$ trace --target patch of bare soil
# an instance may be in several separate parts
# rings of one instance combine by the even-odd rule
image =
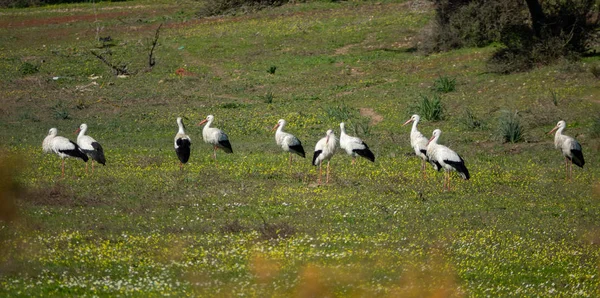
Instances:
[[[377,113],[371,108],[360,108],[359,111],[360,115],[363,116],[371,118],[370,125],[376,125],[382,121],[384,120],[383,116]]]

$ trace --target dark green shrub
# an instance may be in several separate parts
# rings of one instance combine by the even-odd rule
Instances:
[[[425,119],[431,121],[435,121],[442,120],[443,116],[443,111],[444,111],[440,96],[438,94],[434,94],[430,97],[426,95],[421,94],[420,96],[421,98],[415,102],[412,109],[418,114]]]
[[[461,120],[462,124],[468,129],[472,130],[477,129],[479,129],[483,127],[482,121],[476,117],[474,113],[470,110],[472,109],[467,108],[464,112],[463,116]]]
[[[325,111],[328,118],[332,119],[337,122],[340,122],[347,121],[355,116],[355,111],[344,104],[340,104],[342,105],[333,106],[329,106],[325,108]]]
[[[277,68],[276,66],[270,66],[268,70],[266,71],[270,74],[275,74],[275,72]]]
[[[433,90],[442,93],[446,93],[450,92],[455,91],[456,84],[456,80],[454,78],[450,78],[446,76],[439,76],[434,82],[433,86]]]
[[[509,142],[514,143],[519,142],[523,140],[524,133],[524,129],[521,123],[520,117],[519,117],[517,112],[513,113],[504,110],[499,120],[499,132],[500,136],[504,142]]]
[[[207,0],[202,2],[204,5],[197,14],[200,17],[204,17],[220,15],[237,15],[260,10],[267,7],[280,6],[288,2],[287,0]]]
[[[35,65],[28,62],[24,62],[20,65],[19,70],[22,75],[27,75],[34,74],[38,72],[39,72],[39,67]]]
[[[65,120],[70,118],[69,112],[67,108],[62,101],[58,101],[51,109],[53,113],[53,117],[58,120]]]

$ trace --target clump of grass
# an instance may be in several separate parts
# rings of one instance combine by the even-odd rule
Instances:
[[[362,118],[352,121],[349,126],[353,129],[355,135],[360,136],[370,136],[372,133],[370,122],[370,118],[363,117]]]
[[[20,65],[19,70],[22,75],[27,75],[34,74],[39,72],[39,66],[32,64],[28,62],[24,62]]]
[[[445,76],[439,76],[434,82],[432,89],[437,92],[444,93],[448,93],[454,91],[455,91],[456,85],[456,79]]]
[[[558,95],[554,90],[550,90],[550,94],[552,102],[555,105],[553,106],[558,106],[559,101],[560,99]]]
[[[235,109],[239,108],[244,107],[244,105],[239,103],[231,102],[227,103],[225,103],[221,105],[221,108],[228,109]]]
[[[508,111],[504,111],[502,115],[499,120],[499,132],[500,136],[504,142],[516,143],[522,141],[524,136],[524,129],[519,116],[518,112],[512,113]]]
[[[438,94],[434,94],[430,97],[426,95],[420,94],[420,100],[417,100],[413,108],[416,112],[418,114],[425,119],[431,121],[437,121],[443,119],[443,111],[444,111],[440,96]]]
[[[596,117],[596,118],[590,128],[590,135],[595,138],[596,138],[600,137],[600,117]]]
[[[342,105],[334,106],[330,106],[325,108],[325,111],[327,115],[330,119],[333,119],[338,122],[347,121],[347,120],[352,118],[354,114],[354,111],[350,108],[344,104],[340,104]]]
[[[590,71],[594,76],[596,79],[600,79],[600,66],[598,65],[594,65],[590,67]]]
[[[474,114],[471,109],[467,108],[464,112],[462,120],[463,125],[468,129],[478,129],[482,128],[482,124],[481,120],[477,118]]]
[[[273,102],[274,96],[272,92],[267,92],[264,96],[260,96],[264,103],[271,104]]]
[[[60,120],[65,120],[70,118],[70,116],[69,112],[67,108],[62,101],[58,101],[51,109],[54,118]]]
[[[275,74],[277,67],[278,66],[270,66],[267,71],[270,74]]]

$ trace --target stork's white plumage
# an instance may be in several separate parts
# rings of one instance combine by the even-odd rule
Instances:
[[[278,129],[275,134],[275,138],[277,145],[281,147],[284,151],[289,152],[289,160],[290,166],[292,159],[292,153],[297,154],[305,159],[305,152],[300,140],[292,134],[282,131],[287,123],[284,119],[280,119],[276,125],[274,126],[272,130]]]
[[[572,179],[572,164],[574,163],[582,169],[585,163],[580,143],[572,137],[562,134],[562,132],[566,127],[566,122],[562,120],[557,123],[557,125],[548,133],[550,134],[556,131],[554,143],[556,148],[560,150],[565,158],[565,164],[567,175],[567,179]]]
[[[323,161],[327,161],[327,165],[326,184],[329,181],[330,165],[329,165],[331,157],[334,155],[337,143],[337,140],[334,133],[332,129],[330,129],[326,132],[326,136],[320,139],[317,143],[315,147],[312,164],[319,167],[319,172],[318,183],[321,184],[322,169],[322,165]]]
[[[456,171],[462,178],[466,180],[470,179],[470,175],[465,165],[464,161],[457,153],[445,146],[438,144],[437,142],[441,134],[441,129],[435,129],[426,149],[429,161],[438,171],[443,168],[445,171],[445,177],[444,188],[450,190],[450,171]]]
[[[343,121],[340,125],[341,132],[340,133],[340,147],[345,150],[348,155],[352,156],[352,164],[354,164],[357,155],[365,158],[373,162],[375,161],[375,157],[373,153],[369,148],[367,144],[360,138],[347,135],[345,129],[345,125]]]
[[[233,153],[232,148],[227,135],[220,129],[211,127],[214,117],[213,115],[209,115],[203,120],[196,125],[206,124],[203,129],[203,138],[206,143],[213,145],[213,156],[216,163],[216,150],[219,148],[223,149],[227,153]]]
[[[421,171],[424,178],[426,176],[426,162],[430,161],[427,155],[427,146],[429,141],[423,134],[418,131],[417,126],[420,120],[420,116],[415,114],[411,116],[411,118],[406,121],[403,125],[404,126],[412,122],[413,124],[411,129],[410,138],[410,142],[411,146],[414,150],[415,154],[422,159]]]
[[[181,117],[178,117],[177,120],[178,127],[178,131],[174,139],[174,145],[175,151],[180,161],[180,170],[184,169],[183,168],[183,164],[187,163],[189,159],[191,151],[191,140],[189,136],[185,133],[183,121]]]
[[[88,158],[86,154],[80,150],[79,146],[75,143],[66,138],[61,136],[57,136],[57,128],[51,128],[47,136],[44,140],[42,146],[44,152],[48,153],[53,152],[59,156],[62,160],[62,177],[64,177],[65,158],[69,157],[76,158],[81,158],[84,162],[88,162]]]
[[[93,138],[87,135],[86,134],[88,126],[84,122],[74,133],[79,133],[77,139],[77,145],[81,148],[79,149],[91,158],[92,168],[92,174],[94,171],[94,160],[101,164],[105,165],[106,161],[103,149],[101,145]],[[86,162],[86,174],[88,170],[88,165]]]

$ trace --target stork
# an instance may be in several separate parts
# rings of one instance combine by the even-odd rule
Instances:
[[[277,129],[275,136],[276,144],[282,148],[285,151],[289,152],[289,163],[291,166],[292,158],[292,153],[295,153],[305,159],[305,152],[300,140],[292,134],[282,131],[287,123],[284,119],[280,119],[276,125],[275,125],[271,131]]]
[[[326,183],[330,182],[329,181],[330,165],[329,165],[331,157],[334,155],[337,142],[335,135],[332,129],[330,129],[326,132],[326,136],[320,139],[317,143],[315,147],[312,164],[319,167],[319,171],[318,184],[321,184],[322,170],[322,164],[326,159],[327,163]]]
[[[572,177],[572,164],[574,163],[582,169],[585,163],[580,143],[572,137],[562,134],[562,132],[566,127],[566,123],[563,119],[557,123],[557,125],[547,134],[551,134],[556,131],[554,140],[555,148],[560,150],[565,158],[565,166],[567,178],[569,181]]]
[[[352,157],[352,164],[355,165],[356,155],[361,156],[373,162],[375,161],[375,156],[364,141],[357,137],[350,136],[346,134],[344,121],[340,125],[340,147],[346,151],[346,153]]]
[[[81,158],[84,162],[88,162],[88,156],[83,152],[81,150],[77,144],[62,136],[57,136],[57,128],[51,128],[48,134],[42,143],[43,151],[47,153],[53,152],[59,156],[62,160],[62,177],[64,177],[65,167],[65,158],[69,157],[76,158]]]
[[[84,122],[74,133],[79,133],[77,139],[77,144],[82,152],[83,152],[91,158],[92,168],[92,174],[94,171],[94,160],[101,164],[105,165],[106,161],[103,149],[101,145],[93,138],[87,135],[86,134],[88,126]],[[88,165],[86,162],[86,175],[88,172]]]
[[[421,171],[424,178],[426,178],[426,163],[430,160],[427,156],[427,146],[429,141],[422,133],[418,131],[417,126],[420,120],[420,115],[415,114],[402,125],[404,126],[412,122],[413,122],[410,135],[410,143],[416,155],[422,160]]]
[[[178,131],[174,139],[174,145],[175,151],[180,161],[180,170],[182,170],[184,164],[188,162],[190,155],[191,138],[185,133],[183,121],[181,117],[178,117],[176,121],[178,125]]]
[[[233,153],[233,151],[227,135],[220,129],[211,127],[214,117],[213,115],[208,115],[206,118],[197,124],[199,126],[206,123],[203,129],[203,141],[212,145],[213,145],[213,156],[216,164],[216,150],[219,148],[223,149],[227,153]]]
[[[437,144],[437,142],[441,134],[441,129],[435,129],[431,138],[430,139],[426,148],[428,158],[436,170],[440,171],[443,167],[445,171],[444,189],[450,190],[450,171],[455,171],[465,180],[470,179],[470,175],[465,165],[464,161],[457,153],[445,146]]]

